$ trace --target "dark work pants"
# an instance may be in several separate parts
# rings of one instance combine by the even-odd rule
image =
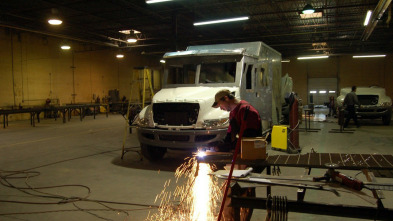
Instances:
[[[358,122],[355,108],[353,105],[348,105],[346,109],[348,113],[347,116],[346,121],[345,119],[344,127],[347,127],[349,123],[350,120],[353,119],[356,125],[359,126],[360,126]]]

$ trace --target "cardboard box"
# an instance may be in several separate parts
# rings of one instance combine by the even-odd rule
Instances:
[[[266,149],[267,143],[265,138],[263,137],[254,137],[252,138],[243,138],[241,144],[241,159],[246,160],[251,160],[262,159],[262,160],[266,159]]]

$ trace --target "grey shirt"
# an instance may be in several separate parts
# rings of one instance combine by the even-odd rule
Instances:
[[[347,106],[354,106],[355,104],[360,105],[360,104],[357,97],[356,93],[353,91],[352,91],[346,95],[344,101],[344,105]]]

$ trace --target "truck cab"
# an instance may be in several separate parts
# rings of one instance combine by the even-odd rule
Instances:
[[[264,131],[270,130],[273,124],[278,124],[281,115],[280,92],[281,64],[281,54],[261,42],[242,43],[196,46],[189,46],[186,51],[166,53],[162,59],[166,60],[163,81],[163,88],[153,96],[152,103],[141,111],[134,122],[137,126],[138,136],[141,146],[142,154],[150,160],[158,160],[162,158],[168,149],[187,150],[193,151],[200,147],[208,147],[215,146],[225,138],[229,124],[229,112],[212,107],[215,93],[223,89],[228,89],[239,99],[247,101],[259,111],[262,121],[262,127]]]
[[[392,113],[392,99],[386,95],[386,90],[383,88],[375,86],[369,87],[357,87],[356,93],[360,104],[356,109],[356,113],[360,118],[365,119],[374,119],[381,118],[384,125],[389,125],[391,121]],[[346,94],[351,92],[351,87],[346,87],[341,89],[339,98],[337,96],[337,104],[339,108],[343,108],[343,104]]]

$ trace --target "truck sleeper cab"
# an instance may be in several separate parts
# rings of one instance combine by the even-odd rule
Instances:
[[[261,42],[245,43],[204,46],[190,46],[186,51],[166,53],[163,57],[166,61],[163,81],[163,89],[156,93],[152,100],[152,104],[144,108],[138,115],[136,121],[139,141],[141,145],[142,154],[150,160],[160,160],[166,152],[167,148],[173,149],[194,151],[197,147],[208,147],[215,146],[225,138],[229,124],[229,112],[223,111],[218,108],[212,108],[215,93],[223,89],[227,89],[234,93],[236,98],[247,100],[260,112],[262,120],[266,120],[268,126],[272,120],[272,108],[271,104],[273,99],[272,93],[273,77],[273,59],[260,59],[260,52],[263,47],[272,50]],[[276,61],[280,62],[282,56],[273,50]],[[281,65],[276,70],[279,82],[281,75]],[[281,106],[276,108],[281,111]],[[264,107],[263,103],[268,104]]]

